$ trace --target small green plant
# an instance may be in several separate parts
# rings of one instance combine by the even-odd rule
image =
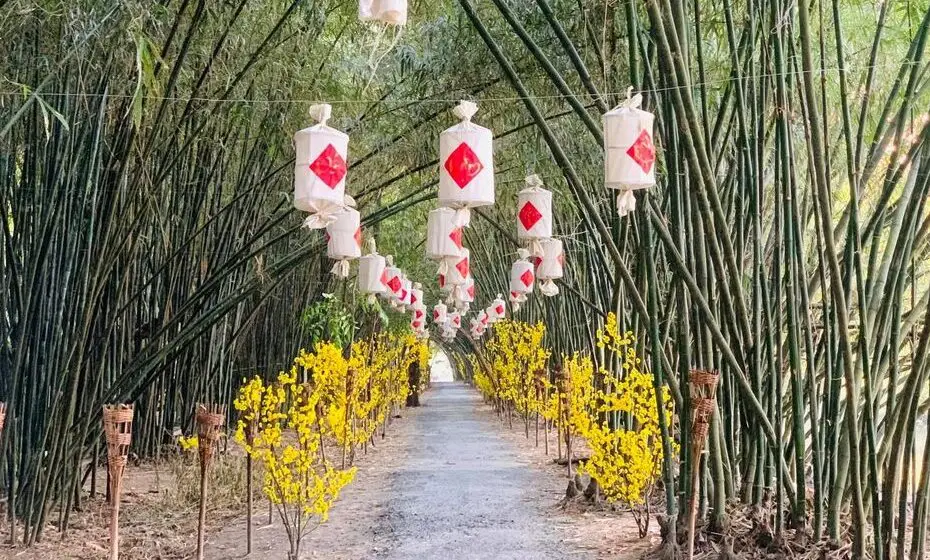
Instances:
[[[301,323],[308,339],[306,347],[314,348],[319,342],[330,341],[343,349],[350,341],[354,326],[353,317],[342,302],[337,299],[333,294],[323,293],[323,299],[313,304],[301,314]]]

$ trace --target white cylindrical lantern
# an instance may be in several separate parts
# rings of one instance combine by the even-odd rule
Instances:
[[[388,289],[386,285],[387,278],[386,263],[385,257],[377,254],[375,243],[374,239],[370,239],[370,253],[359,258],[358,287],[361,294],[368,294],[371,302],[376,294],[382,294]]]
[[[410,298],[410,305],[414,307],[421,306],[425,306],[425,303],[423,299],[423,293],[421,284],[418,282],[412,285],[411,293]]]
[[[411,300],[413,285],[412,281],[408,279],[404,278],[402,283],[402,287],[401,292],[398,303],[405,308],[409,307],[411,304]]]
[[[419,305],[414,305],[412,308],[412,318],[417,321],[424,322],[425,320],[425,313],[426,309],[425,306]]]
[[[347,167],[347,152],[349,137],[344,133],[325,125],[331,114],[331,105],[313,105],[310,109],[311,117],[319,123],[299,131],[294,135],[296,154],[295,165],[294,206],[299,210],[312,213],[304,222],[305,227],[321,229],[333,220],[334,216],[344,205],[344,201]]]
[[[433,322],[437,324],[444,324],[448,322],[448,316],[447,307],[444,303],[440,302],[435,305],[433,309]]]
[[[378,19],[384,23],[391,25],[402,26],[406,25],[407,19],[407,15],[408,5],[407,0],[376,0],[378,7]]]
[[[485,325],[480,318],[476,318],[471,320],[471,326],[470,331],[473,338],[480,338],[484,333],[485,329]]]
[[[527,187],[518,193],[517,214],[517,229],[518,239],[529,243],[533,249],[533,254],[540,254],[540,249],[538,245],[538,241],[552,236],[553,223],[552,212],[552,193],[542,187],[542,182],[537,175],[532,175],[526,178]]]
[[[487,325],[489,321],[489,318],[486,310],[483,310],[478,313],[479,314],[475,317],[479,324],[483,325]]]
[[[444,259],[446,265],[445,274],[445,282],[453,286],[462,286],[470,276],[470,250],[462,248],[462,256]]]
[[[656,153],[653,137],[654,114],[638,108],[643,100],[640,94],[631,97],[632,88],[629,87],[627,100],[619,106],[603,115],[605,162],[605,184],[608,188],[620,190],[617,202],[618,213],[623,216],[635,209],[635,198],[631,191],[655,186],[655,167]]]
[[[521,248],[519,251],[520,258],[513,263],[510,274],[510,291],[519,294],[525,294],[532,293],[535,280],[534,265],[528,259],[529,255],[527,250]]]
[[[390,255],[386,257],[387,266],[385,267],[384,282],[387,288],[386,295],[391,302],[399,302],[403,289],[403,273],[398,267],[394,266],[392,257]]]
[[[497,322],[506,317],[506,302],[499,293],[498,295],[489,307],[489,311],[488,315],[492,322]]]
[[[456,224],[455,210],[448,208],[438,208],[431,211],[428,216],[427,229],[426,254],[428,258],[435,259],[453,258],[461,256],[463,251],[462,238],[462,227]]]
[[[459,210],[457,220],[458,225],[467,227],[470,217],[469,208],[490,205],[495,203],[493,152],[493,136],[490,130],[472,123],[471,119],[477,110],[477,106],[473,102],[463,101],[452,112],[462,121],[440,133],[439,161],[440,165],[439,198],[439,205]]]
[[[537,278],[543,282],[539,289],[544,295],[549,296],[557,295],[559,291],[553,280],[563,278],[564,258],[563,245],[561,239],[553,239],[542,240],[543,256],[537,268]]]
[[[441,273],[438,276],[438,285],[441,292],[449,292],[454,288],[446,279],[448,275]]]
[[[361,246],[362,238],[360,226],[360,213],[353,208],[347,206],[335,216],[335,220],[326,226],[327,256],[337,261],[332,269],[332,273],[341,278],[349,277],[349,260],[361,257]]]
[[[514,313],[518,312],[522,304],[527,301],[527,295],[511,291],[509,299],[510,300],[512,312]]]
[[[456,308],[467,310],[469,305],[475,300],[476,288],[474,280],[470,275],[462,286],[456,286],[452,294],[452,298],[455,302]]]
[[[407,0],[360,0],[359,5],[359,18],[363,21],[369,21],[376,20],[391,25],[402,26],[406,24],[407,18],[408,5]]]

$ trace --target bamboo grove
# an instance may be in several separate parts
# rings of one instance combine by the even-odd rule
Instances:
[[[927,281],[930,142],[927,43],[930,7],[925,0],[875,3],[832,0],[618,0],[453,0],[414,3],[405,33],[390,38],[358,23],[354,5],[332,1],[130,2],[91,0],[73,3],[0,1],[0,32],[16,39],[0,46],[0,204],[4,211],[0,303],[0,396],[10,410],[2,437],[3,479],[10,508],[25,524],[19,540],[34,542],[51,520],[62,530],[103,447],[97,414],[103,402],[136,401],[138,455],[155,457],[176,426],[189,429],[193,402],[232,401],[242,377],[288,368],[299,349],[333,333],[313,323],[330,292],[364,338],[385,316],[327,275],[320,237],[301,231],[290,201],[291,134],[305,124],[310,101],[343,103],[341,128],[352,133],[349,189],[381,248],[423,279],[436,272],[421,257],[427,202],[436,196],[436,136],[451,122],[448,110],[461,98],[482,102],[482,124],[495,131],[498,204],[478,212],[466,236],[480,289],[478,305],[507,290],[507,272],[518,247],[512,233],[515,195],[527,173],[538,173],[557,197],[556,233],[566,241],[566,273],[558,298],[533,298],[515,318],[545,325],[549,383],[565,357],[586,352],[594,371],[617,371],[616,355],[599,348],[597,332],[614,312],[620,331],[635,334],[635,350],[676,411],[670,423],[658,415],[664,449],[661,483],[664,513],[676,520],[690,498],[687,431],[678,428],[690,414],[688,382],[690,368],[719,369],[718,406],[701,469],[708,484],[700,499],[709,535],[724,532],[736,507],[758,507],[775,536],[806,533],[814,541],[851,542],[855,557],[917,558],[926,535],[930,454],[926,441],[930,339],[930,292]],[[637,211],[620,220],[604,185],[600,115],[620,101],[629,86],[643,93],[646,108],[656,114],[659,185],[637,198]],[[487,361],[486,348],[460,335],[446,351]],[[667,541],[674,546],[676,523],[668,523]]]
[[[561,235],[567,237],[570,268],[563,297],[528,308],[528,318],[547,322],[551,346],[559,353],[585,347],[596,357],[597,318],[615,310],[623,327],[638,334],[652,374],[670,389],[680,418],[689,418],[688,374],[692,367],[720,369],[722,380],[704,473],[711,485],[703,505],[711,534],[726,530],[731,503],[763,506],[777,541],[790,530],[839,543],[851,537],[854,557],[919,558],[926,535],[928,456],[925,443],[928,387],[927,256],[928,121],[925,47],[930,11],[925,4],[849,5],[843,2],[627,2],[585,6],[572,17],[558,3],[542,0],[520,7],[498,0],[480,5],[463,0],[459,4],[537,128],[537,143],[551,155],[548,184],[564,181]],[[601,134],[595,116],[618,102],[627,83],[644,93],[657,116],[662,164],[660,186],[642,198],[632,219],[617,220],[600,179]],[[674,519],[691,496],[687,476],[687,433],[680,431],[682,466],[664,466],[665,506]],[[477,275],[499,275],[508,260],[492,240]],[[549,122],[559,110],[571,124]],[[506,225],[505,212],[488,218]]]

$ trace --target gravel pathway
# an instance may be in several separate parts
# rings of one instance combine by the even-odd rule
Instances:
[[[378,447],[359,459],[359,475],[331,511],[330,521],[307,536],[302,546],[302,557],[334,559],[521,559],[594,558],[592,552],[576,545],[570,526],[554,508],[565,481],[539,467],[502,434],[503,427],[487,410],[474,390],[460,383],[434,383],[419,409],[405,410],[389,429],[387,439],[376,441]],[[208,559],[242,558],[245,553],[245,532],[240,523],[234,523],[208,540]],[[271,560],[286,557],[287,543],[280,521],[256,530],[253,557]],[[256,518],[259,524],[268,522],[266,513]]]

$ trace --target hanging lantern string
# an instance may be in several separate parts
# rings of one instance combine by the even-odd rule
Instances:
[[[272,104],[366,104],[393,102],[406,104],[451,103],[457,104],[461,102],[461,97],[450,99],[433,98],[383,99],[379,98],[363,99],[322,100],[318,99],[262,99],[162,96],[108,93],[78,92],[40,92],[36,95],[40,97],[70,97],[128,99],[136,98],[155,101],[167,101],[188,102],[192,101],[255,104],[267,103]],[[702,86],[718,85],[760,78],[791,77],[798,76],[806,73],[823,75],[841,70],[838,66],[813,69],[809,71],[797,70],[751,74],[736,78],[724,78],[693,83],[689,85],[672,86],[637,90],[640,94],[650,94],[689,89],[693,90]],[[530,96],[506,96],[481,98],[481,102],[559,99],[572,98],[601,98],[612,96],[625,98],[627,90],[616,92],[602,92],[598,94],[583,92],[568,94],[561,94]],[[905,66],[916,66],[924,63],[919,60],[907,60],[900,62],[845,67],[846,73]],[[0,91],[0,97],[15,97],[24,95],[23,90]],[[26,92],[31,92],[33,88],[28,88]]]

